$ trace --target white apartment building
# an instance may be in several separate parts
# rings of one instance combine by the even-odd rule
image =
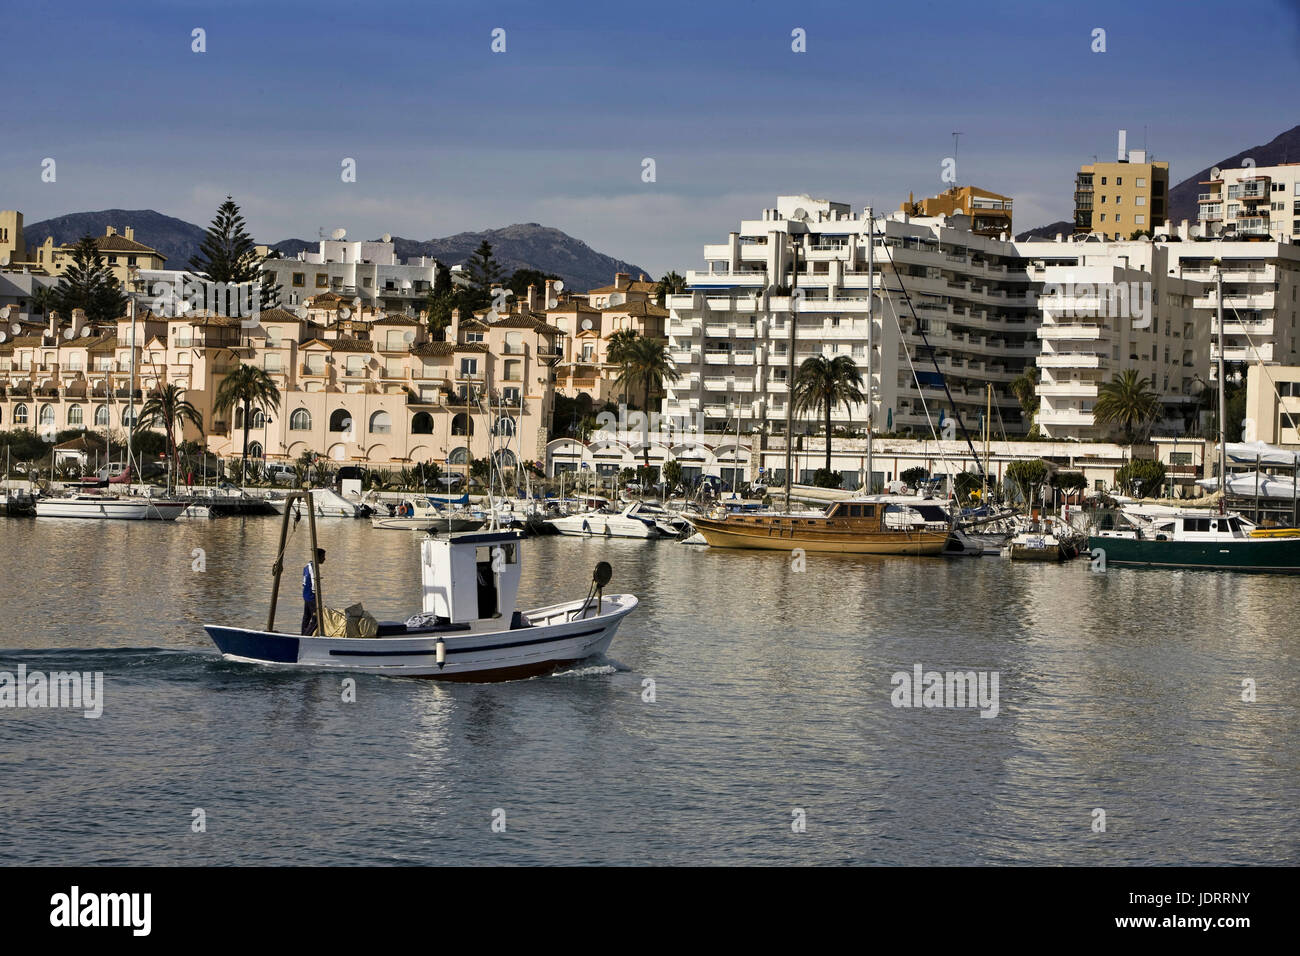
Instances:
[[[1199,183],[1209,191],[1198,194],[1198,221],[1202,235],[1210,237],[1267,237],[1277,241],[1300,242],[1300,162],[1273,166],[1229,168],[1212,170],[1212,179]]]
[[[795,366],[812,355],[849,355],[871,380],[874,430],[929,435],[952,416],[927,341],[964,423],[974,436],[986,408],[986,386],[992,384],[996,427],[1013,436],[1030,428],[1008,386],[1037,357],[1036,318],[1027,275],[1010,241],[973,234],[968,216],[912,218],[900,212],[875,220],[874,276],[868,272],[868,222],[846,204],[802,196],[783,196],[757,220],[746,220],[724,243],[704,246],[705,269],[687,271],[688,293],[667,298],[669,348],[682,378],[668,385],[663,414],[693,424],[702,413],[707,431],[783,433],[787,394],[789,320],[796,315]],[[867,409],[838,407],[831,424],[857,432],[864,427]],[[819,422],[795,419],[794,434],[815,432]],[[868,297],[875,291],[872,327],[868,330]],[[796,246],[799,275],[792,282]]]
[[[1208,385],[1205,377],[1209,326],[1193,307],[1203,290],[1203,282],[1170,273],[1171,250],[1179,244],[1147,241],[1092,241],[1017,241],[1016,250],[1028,260],[1028,272],[1036,283],[1042,324],[1037,331],[1042,350],[1035,360],[1041,374],[1036,390],[1040,403],[1037,421],[1044,438],[1101,441],[1121,437],[1118,426],[1097,423],[1092,412],[1103,386],[1126,370],[1135,369],[1160,397],[1161,414],[1153,428],[1154,433],[1186,434],[1198,424],[1201,393]]]
[[[342,239],[321,239],[318,252],[302,252],[295,258],[265,260],[263,270],[273,276],[280,292],[279,305],[286,308],[302,305],[311,297],[332,291],[344,297],[359,298],[362,304],[395,312],[415,312],[431,290],[440,267],[433,257],[418,257],[399,262],[390,237],[386,234],[381,241],[346,241]]]

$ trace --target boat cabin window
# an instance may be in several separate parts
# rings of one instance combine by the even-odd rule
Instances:
[[[1210,519],[1206,518],[1188,518],[1184,520],[1184,529],[1188,532],[1208,532],[1210,529]]]

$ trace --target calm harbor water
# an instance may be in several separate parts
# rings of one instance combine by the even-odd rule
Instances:
[[[605,660],[535,680],[476,686],[359,676],[355,702],[344,702],[341,677],[223,662],[201,631],[201,622],[263,623],[279,521],[252,518],[161,524],[0,519],[0,671],[103,671],[105,701],[99,720],[71,710],[0,709],[0,862],[59,864],[687,863],[1050,864],[1297,863],[1300,859],[1300,667],[1293,615],[1300,604],[1300,578],[1212,574],[1013,564],[997,559],[880,559],[809,554],[802,574],[784,554],[718,551],[675,544],[550,538],[528,542],[521,607],[582,596],[597,560],[614,565],[612,589],[641,596]],[[333,606],[360,601],[382,620],[418,610],[417,537],[356,522],[322,521],[324,597]],[[891,705],[891,674],[927,669],[997,671],[1000,708],[991,720],[972,709],[904,709]],[[306,527],[291,542],[279,621],[297,626]],[[1241,701],[1245,678],[1256,681],[1258,700]],[[1095,808],[1105,810],[1105,832],[1093,832]],[[505,832],[492,831],[496,811],[504,811]],[[192,832],[200,808],[207,831]],[[199,548],[207,570],[192,570]],[[793,831],[797,807],[807,828]]]

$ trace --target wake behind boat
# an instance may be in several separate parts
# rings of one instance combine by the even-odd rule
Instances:
[[[499,681],[535,676],[606,651],[624,617],[637,607],[638,599],[631,594],[603,595],[610,576],[610,565],[599,562],[586,598],[521,611],[515,608],[522,564],[523,539],[515,532],[493,531],[443,537],[426,536],[421,542],[422,610],[405,621],[379,622],[372,638],[324,634],[322,621],[344,617],[337,612],[319,615],[316,634],[305,636],[275,630],[280,565],[277,561],[275,587],[265,630],[210,624],[203,627],[225,657],[235,661],[458,681]],[[308,503],[312,556],[316,553],[314,518]],[[287,537],[289,518],[286,514],[280,541]],[[314,581],[321,579],[313,559]],[[325,607],[318,584],[317,599]]]

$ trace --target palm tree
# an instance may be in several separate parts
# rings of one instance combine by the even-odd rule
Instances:
[[[659,306],[664,306],[666,295],[685,293],[687,287],[685,278],[674,271],[669,271],[656,283],[655,290],[656,301]]]
[[[47,286],[36,286],[31,297],[31,307],[33,312],[40,314],[46,314],[52,308],[58,308],[58,296],[55,287]]]
[[[245,474],[247,463],[248,438],[251,421],[251,411],[255,407],[265,412],[279,409],[280,393],[272,378],[263,370],[254,366],[242,364],[221,381],[214,398],[214,411],[224,412],[239,406],[243,411],[243,447],[241,461],[241,476]]]
[[[1093,409],[1094,420],[1100,424],[1118,424],[1123,430],[1126,444],[1132,444],[1139,430],[1153,421],[1159,410],[1159,397],[1152,387],[1152,382],[1138,373],[1136,369],[1127,369],[1117,378],[1101,386],[1098,397]]]
[[[138,424],[148,427],[155,425],[161,426],[166,434],[169,456],[172,466],[169,477],[169,494],[178,466],[177,445],[175,439],[175,432],[178,426],[183,427],[187,421],[201,430],[203,426],[202,415],[185,397],[185,391],[175,384],[166,384],[155,394],[151,396],[142,408]]]
[[[841,404],[848,406],[865,402],[862,374],[851,357],[842,355],[831,358],[821,355],[805,359],[796,372],[792,392],[793,410],[798,414],[823,412],[826,431],[826,472],[831,471],[832,437],[831,413]]]
[[[1023,374],[1012,381],[1009,387],[1019,402],[1031,432],[1034,426],[1034,419],[1038,412],[1041,401],[1036,392],[1036,388],[1038,381],[1038,370],[1036,365],[1028,365]]]
[[[634,355],[638,339],[635,330],[619,330],[610,335],[606,352],[606,359],[608,363],[619,367],[620,372],[626,371]]]
[[[638,384],[642,386],[644,393],[644,407],[648,415],[652,388],[660,388],[665,381],[676,382],[681,376],[669,354],[666,345],[653,339],[637,338],[629,346],[621,364],[621,371],[615,382],[629,391]],[[649,469],[649,445],[647,441],[644,448],[644,467]]]

